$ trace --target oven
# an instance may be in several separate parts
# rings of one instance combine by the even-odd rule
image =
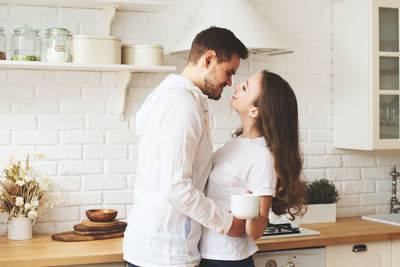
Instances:
[[[326,254],[325,247],[312,247],[314,248],[297,249],[285,250],[262,252],[258,252],[253,255],[254,262],[256,267],[320,267],[326,267]]]
[[[263,252],[256,253],[253,257],[256,267],[325,267],[326,255],[325,247],[314,247],[313,248],[295,249]],[[268,222],[268,225],[261,239],[308,236],[313,235],[321,235],[318,231],[297,227],[299,226],[295,224],[286,222],[272,223]]]

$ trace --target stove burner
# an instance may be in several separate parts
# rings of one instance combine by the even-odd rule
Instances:
[[[298,228],[293,228],[290,223],[274,224],[272,224],[268,222],[268,224],[264,233],[263,236],[278,235],[287,234],[300,233],[300,229]]]
[[[276,231],[276,228],[275,227],[267,226],[265,230],[265,232],[271,233]]]

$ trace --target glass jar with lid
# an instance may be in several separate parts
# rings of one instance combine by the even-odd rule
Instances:
[[[4,30],[4,28],[2,27],[0,27],[0,60],[5,60],[6,58],[6,39],[3,32]]]
[[[38,29],[32,28],[26,25],[23,27],[14,29],[14,33],[12,37],[12,43],[11,60],[30,61],[41,61],[41,51],[42,41]]]
[[[71,35],[68,29],[62,28],[48,28],[46,31],[46,60],[49,62],[68,62],[70,58],[70,47]]]

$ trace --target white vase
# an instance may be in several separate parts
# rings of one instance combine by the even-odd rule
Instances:
[[[336,203],[332,203],[330,204],[312,204],[308,205],[307,209],[307,213],[301,218],[299,218],[299,224],[314,223],[336,222]]]
[[[30,218],[12,218],[10,222],[8,224],[8,239],[13,240],[24,240],[32,238],[32,227],[34,223]]]
[[[269,219],[271,223],[290,223],[298,225],[302,224],[315,223],[336,222],[336,203],[332,203],[330,204],[311,204],[307,205],[307,210],[306,214],[302,217],[296,216],[294,221],[289,221],[289,214],[285,214],[280,216],[276,215],[271,211],[269,215]]]

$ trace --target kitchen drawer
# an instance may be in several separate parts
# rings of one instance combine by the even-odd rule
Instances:
[[[386,241],[372,242],[367,243],[351,244],[328,246],[326,248],[326,253],[327,267],[357,267],[361,266],[366,267],[385,267],[392,266],[392,248],[391,239]],[[356,252],[352,250],[358,245],[365,245],[367,251],[360,251]]]

